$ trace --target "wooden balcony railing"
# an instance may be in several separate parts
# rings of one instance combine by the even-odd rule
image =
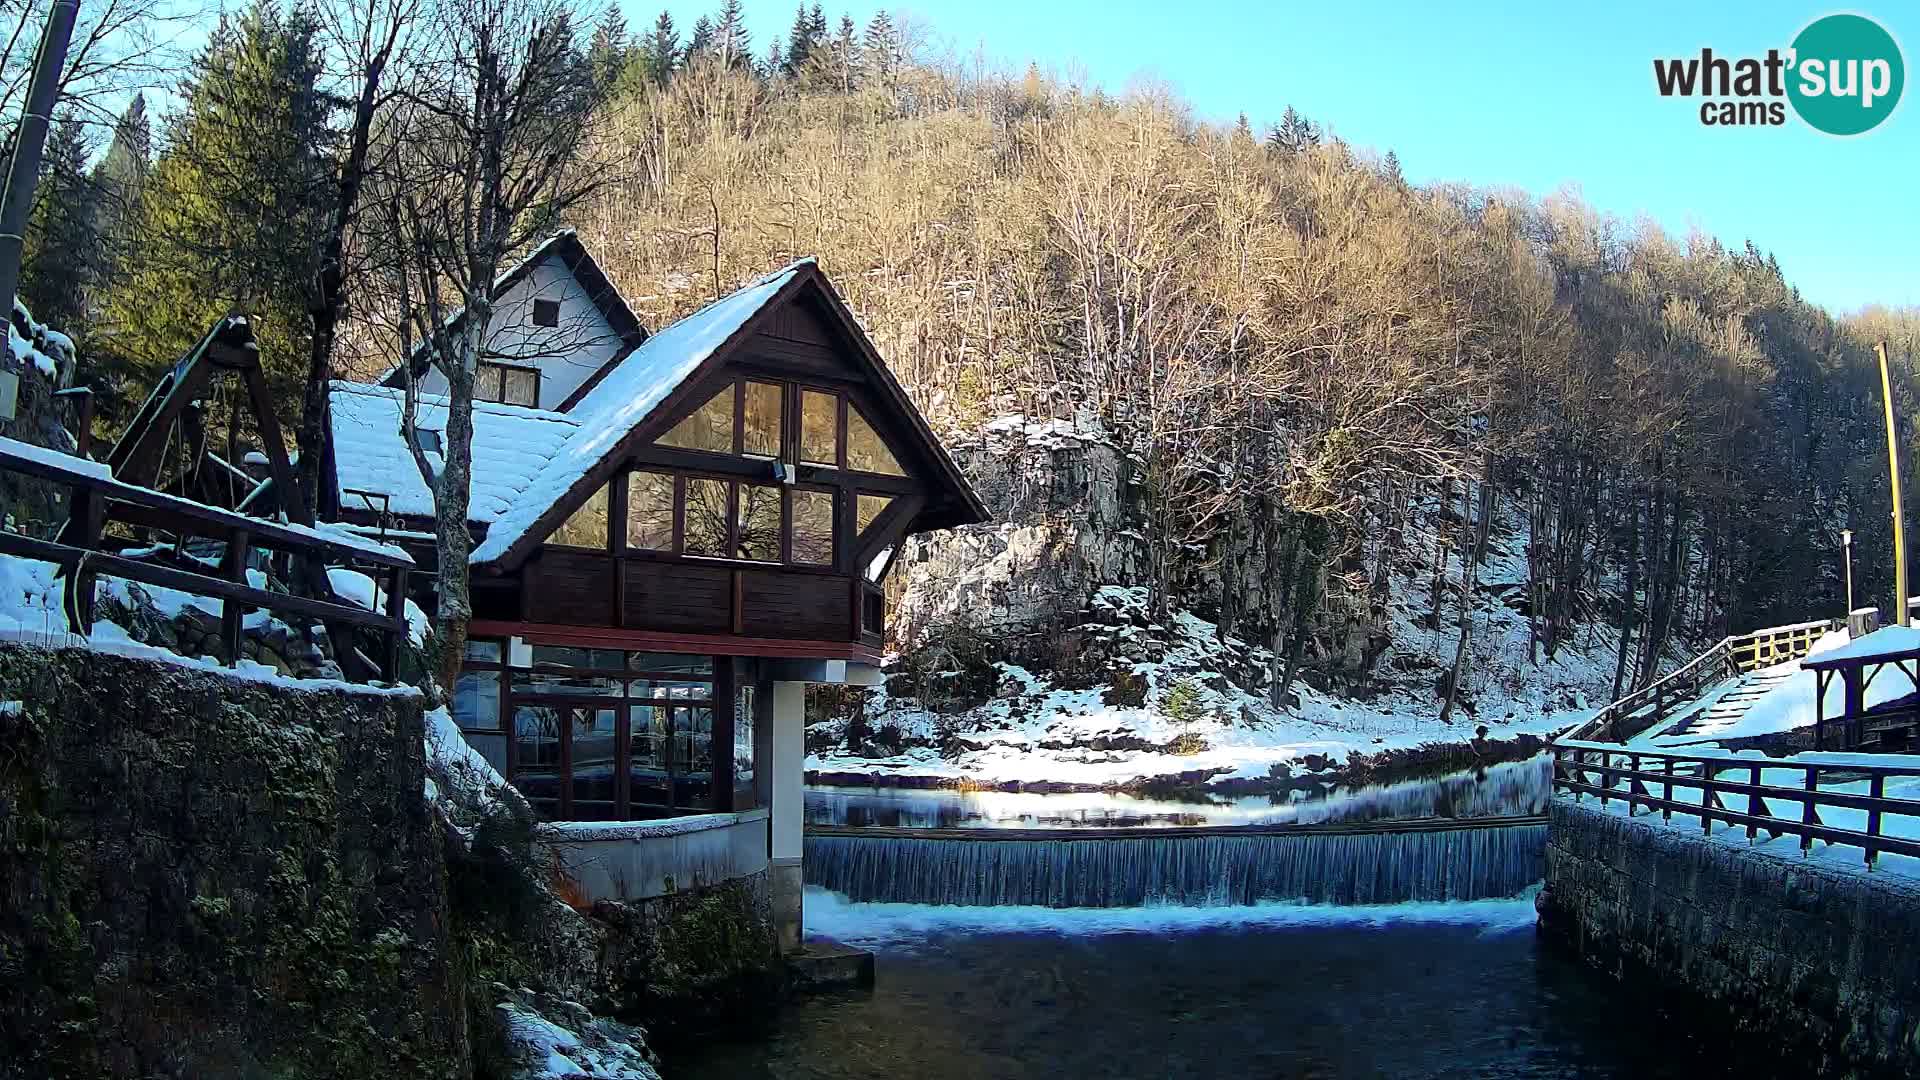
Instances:
[[[1555,790],[1579,799],[1591,794],[1603,803],[1624,802],[1630,815],[1644,809],[1670,821],[1675,814],[1700,820],[1702,831],[1710,834],[1716,821],[1744,829],[1750,841],[1763,831],[1771,837],[1797,836],[1804,852],[1817,841],[1861,849],[1870,868],[1882,852],[1920,857],[1920,840],[1886,831],[1887,818],[1914,819],[1913,835],[1920,835],[1920,799],[1894,798],[1884,794],[1889,779],[1920,776],[1920,758],[1887,756],[1884,763],[1862,759],[1812,760],[1631,750],[1615,745],[1559,739],[1553,745]],[[1766,773],[1795,772],[1801,782],[1791,786],[1767,782]],[[1860,827],[1839,823],[1840,811],[1865,814]],[[1792,803],[1790,813],[1776,813],[1769,801]],[[1865,783],[1866,792],[1834,790],[1839,786]],[[1699,793],[1698,802],[1676,797],[1676,791]]]
[[[101,574],[220,600],[223,658],[232,666],[242,655],[243,618],[253,608],[325,624],[342,672],[357,682],[374,676],[390,682],[397,678],[399,651],[409,632],[404,608],[411,559],[402,551],[353,536],[253,518],[123,482],[98,463],[0,438],[0,470],[63,486],[69,491],[68,517],[54,540],[0,530],[0,553],[58,564],[69,579],[68,613],[73,631],[85,635],[93,631],[94,582]],[[133,557],[108,549],[105,527],[110,521],[167,534],[183,546],[190,539],[215,541],[222,553],[217,575]],[[384,611],[374,611],[334,597],[325,572],[327,563],[365,568],[384,592]],[[270,591],[250,584],[247,574],[258,548],[286,555],[315,595]],[[377,661],[369,661],[354,649],[352,631],[357,626],[376,632],[382,643]]]

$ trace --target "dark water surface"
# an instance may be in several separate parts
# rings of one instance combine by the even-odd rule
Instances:
[[[1645,1000],[1537,942],[1528,900],[1361,909],[1138,909],[1129,913],[849,905],[810,891],[809,924],[877,949],[877,989],[817,998],[788,1005],[765,1040],[714,1045],[697,1057],[668,1061],[667,1080],[882,1080],[1000,1080],[1004,1078],[1646,1078],[1765,1077],[1765,1069],[1731,1070],[1722,1043],[1695,1040],[1688,1026],[1650,1011]]]

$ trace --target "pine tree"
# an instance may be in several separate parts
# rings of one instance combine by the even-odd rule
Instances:
[[[129,237],[136,210],[151,167],[151,130],[143,94],[137,92],[126,110],[116,122],[113,135],[106,152],[92,172],[92,184],[96,201],[98,230],[105,250],[103,254],[107,272],[117,264]]]
[[[303,9],[284,16],[267,0],[260,0],[236,19],[222,22],[194,62],[182,90],[185,107],[166,138],[168,149],[153,166],[142,191],[123,270],[103,297],[102,331],[113,353],[143,380],[188,349],[217,317],[235,309],[251,316],[276,403],[289,419],[300,403],[310,324],[306,311],[332,181],[330,99],[317,88],[322,70],[315,19]]]
[[[843,71],[857,66],[859,61],[858,29],[850,15],[843,13],[840,20],[836,37],[835,46],[838,56],[838,61],[843,67]]]
[[[749,33],[745,21],[742,0],[723,0],[718,20],[713,27],[713,45],[729,67],[747,67],[751,65],[752,52]]]
[[[58,115],[43,150],[42,173],[26,232],[18,295],[42,322],[77,333],[84,328],[88,297],[101,265],[93,185],[85,170],[89,153],[82,124],[69,112]]]
[[[1320,127],[1302,117],[1290,104],[1286,109],[1280,122],[1269,130],[1267,142],[1270,148],[1284,154],[1297,154],[1317,145],[1321,139]]]
[[[639,51],[644,65],[644,75],[656,85],[664,85],[671,77],[678,65],[680,57],[679,35],[669,11],[662,10],[657,17],[653,29]]]
[[[1249,143],[1252,139],[1252,134],[1249,119],[1246,113],[1243,111],[1238,114],[1233,131],[1233,139],[1237,142],[1245,141]]]
[[[627,66],[628,53],[627,28],[625,19],[617,5],[610,5],[597,23],[588,48],[587,57],[596,89],[604,94],[610,90]]]
[[[897,33],[890,16],[883,8],[874,15],[866,30],[863,72],[871,76],[889,77],[895,69],[896,50],[898,46]]]
[[[784,52],[781,40],[777,36],[770,41],[764,64],[763,76],[769,79],[778,78],[784,74],[791,75]]]
[[[806,4],[802,1],[796,12],[794,22],[790,30],[786,47],[785,70],[791,74],[796,74],[803,70],[816,43],[812,22]]]
[[[1405,180],[1400,161],[1394,151],[1389,150],[1382,161],[1382,174],[1393,183],[1404,186]]]
[[[709,18],[703,15],[695,23],[685,52],[684,63],[689,65],[712,50],[715,45],[715,27]]]

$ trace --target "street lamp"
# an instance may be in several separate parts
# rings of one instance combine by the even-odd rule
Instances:
[[[1851,570],[1851,550],[1853,535],[1851,529],[1842,529],[1842,536],[1846,603],[1848,616],[1851,617],[1854,607],[1853,580]]]

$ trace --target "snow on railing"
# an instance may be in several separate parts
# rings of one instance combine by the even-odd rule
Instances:
[[[68,489],[67,518],[55,540],[0,530],[0,553],[60,565],[68,581],[67,617],[73,630],[84,635],[93,632],[94,582],[101,574],[221,600],[221,640],[230,665],[242,659],[243,618],[250,608],[319,621],[330,628],[337,661],[348,675],[370,668],[389,683],[397,677],[399,648],[409,634],[403,606],[412,559],[399,549],[349,533],[258,519],[120,481],[103,464],[0,437],[0,471],[16,473]],[[340,599],[302,596],[255,587],[246,576],[257,547],[289,555],[299,567],[329,560],[366,565],[385,578],[385,611],[374,611]],[[225,548],[216,574],[148,561],[103,546],[105,525],[109,520],[186,537],[215,540]],[[382,636],[379,661],[362,663],[352,641],[349,627],[367,627]],[[314,573],[322,597],[333,593],[324,574]]]
[[[1589,794],[1598,797],[1604,809],[1611,801],[1625,804],[1628,814],[1658,811],[1666,822],[1676,814],[1699,819],[1703,832],[1711,834],[1715,822],[1745,829],[1749,841],[1763,831],[1771,837],[1798,836],[1803,853],[1816,841],[1860,848],[1871,868],[1881,852],[1920,857],[1920,799],[1886,796],[1888,782],[1920,777],[1920,757],[1809,752],[1790,758],[1769,758],[1757,753],[1681,753],[1623,748],[1617,745],[1562,739],[1552,745],[1555,791],[1573,794],[1576,801]],[[1783,813],[1774,810],[1775,801],[1792,808]]]
[[[1678,706],[1693,701],[1712,684],[1764,667],[1806,657],[1822,635],[1845,626],[1845,619],[1811,621],[1767,628],[1723,638],[1687,664],[1608,705],[1565,737],[1574,740],[1602,739],[1621,743],[1661,722]]]

